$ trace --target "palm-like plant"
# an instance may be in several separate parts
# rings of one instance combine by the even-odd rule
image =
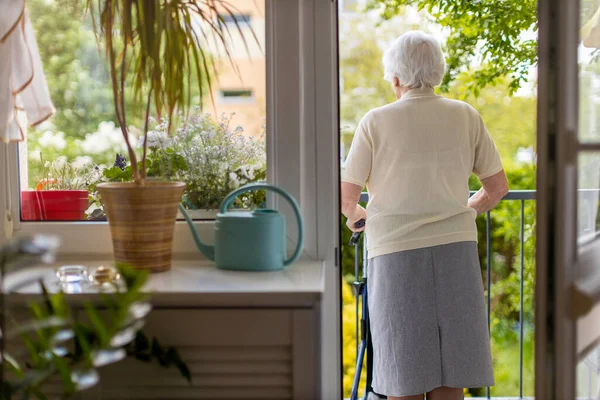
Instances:
[[[146,177],[146,166],[148,122],[152,107],[159,116],[163,114],[175,115],[175,110],[188,110],[192,100],[192,77],[194,77],[202,98],[204,94],[204,83],[211,90],[212,75],[216,75],[214,59],[207,49],[210,43],[223,50],[228,60],[235,69],[229,50],[231,35],[230,29],[223,16],[230,17],[243,42],[247,46],[245,35],[235,17],[235,8],[224,0],[86,0],[87,10],[91,12],[97,39],[104,44],[110,72],[116,117],[126,143],[132,167],[133,180],[140,185]],[[140,166],[128,135],[127,126],[127,111],[125,107],[125,94],[127,86],[133,88],[133,115],[145,115],[143,151]],[[250,28],[251,36],[256,40],[256,36]]]

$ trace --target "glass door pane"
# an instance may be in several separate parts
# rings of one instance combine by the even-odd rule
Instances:
[[[577,367],[577,399],[584,400],[596,400],[600,399],[600,346],[594,350],[587,356],[580,361]]]
[[[600,260],[595,248],[599,243],[593,243],[597,238],[600,231],[600,223],[598,219],[598,212],[600,189],[600,155],[596,146],[600,141],[600,0],[580,0],[579,5],[580,17],[578,49],[577,53],[579,70],[579,105],[578,131],[579,151],[577,155],[578,172],[577,203],[577,243],[579,247],[579,254],[575,274],[597,273]],[[583,315],[577,315],[576,342],[573,350],[579,362],[576,368],[576,384],[575,389],[579,399],[598,399],[600,348],[581,354],[582,350],[600,338],[600,321],[596,321],[600,314],[595,310]]]
[[[600,153],[594,152],[587,152],[578,154],[578,197],[577,195],[578,207],[577,234],[579,244],[584,245],[594,240],[598,235],[600,228],[600,222],[598,219],[598,212],[600,188]]]
[[[581,9],[580,30],[580,42],[578,50],[579,76],[579,128],[578,132],[580,141],[585,141],[600,142],[600,136],[600,25],[600,0],[583,0],[580,4]]]

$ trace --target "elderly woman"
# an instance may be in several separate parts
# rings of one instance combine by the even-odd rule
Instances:
[[[468,104],[437,95],[433,88],[441,82],[446,66],[440,44],[433,36],[418,32],[409,32],[399,37],[383,56],[385,79],[390,81],[398,101],[369,111],[359,124],[343,170],[342,185],[342,211],[348,219],[348,226],[356,232],[355,222],[365,218],[369,259],[369,307],[374,355],[373,390],[391,399],[422,400],[426,392],[428,400],[462,400],[463,388],[493,386],[494,382],[483,290],[477,250],[476,215],[492,209],[508,191],[508,184],[498,152],[478,112]],[[473,172],[480,180],[483,188],[469,199],[468,179]],[[370,200],[366,210],[358,204],[360,193],[366,184]]]

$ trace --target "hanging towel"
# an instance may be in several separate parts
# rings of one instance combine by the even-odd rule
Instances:
[[[3,11],[0,15],[0,140],[6,143],[22,141],[25,139],[26,125],[35,126],[50,117],[55,110],[51,101],[45,79],[34,33],[25,4],[25,0],[0,0],[0,7]]]

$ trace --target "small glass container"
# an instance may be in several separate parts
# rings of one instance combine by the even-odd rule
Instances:
[[[79,265],[68,265],[59,267],[56,271],[56,275],[61,285],[62,284],[81,284],[87,282],[88,278],[88,271],[87,267]]]
[[[98,286],[102,286],[106,284],[110,285],[119,279],[119,275],[115,268],[110,267],[100,266],[93,270],[89,275],[89,281],[93,284]]]

